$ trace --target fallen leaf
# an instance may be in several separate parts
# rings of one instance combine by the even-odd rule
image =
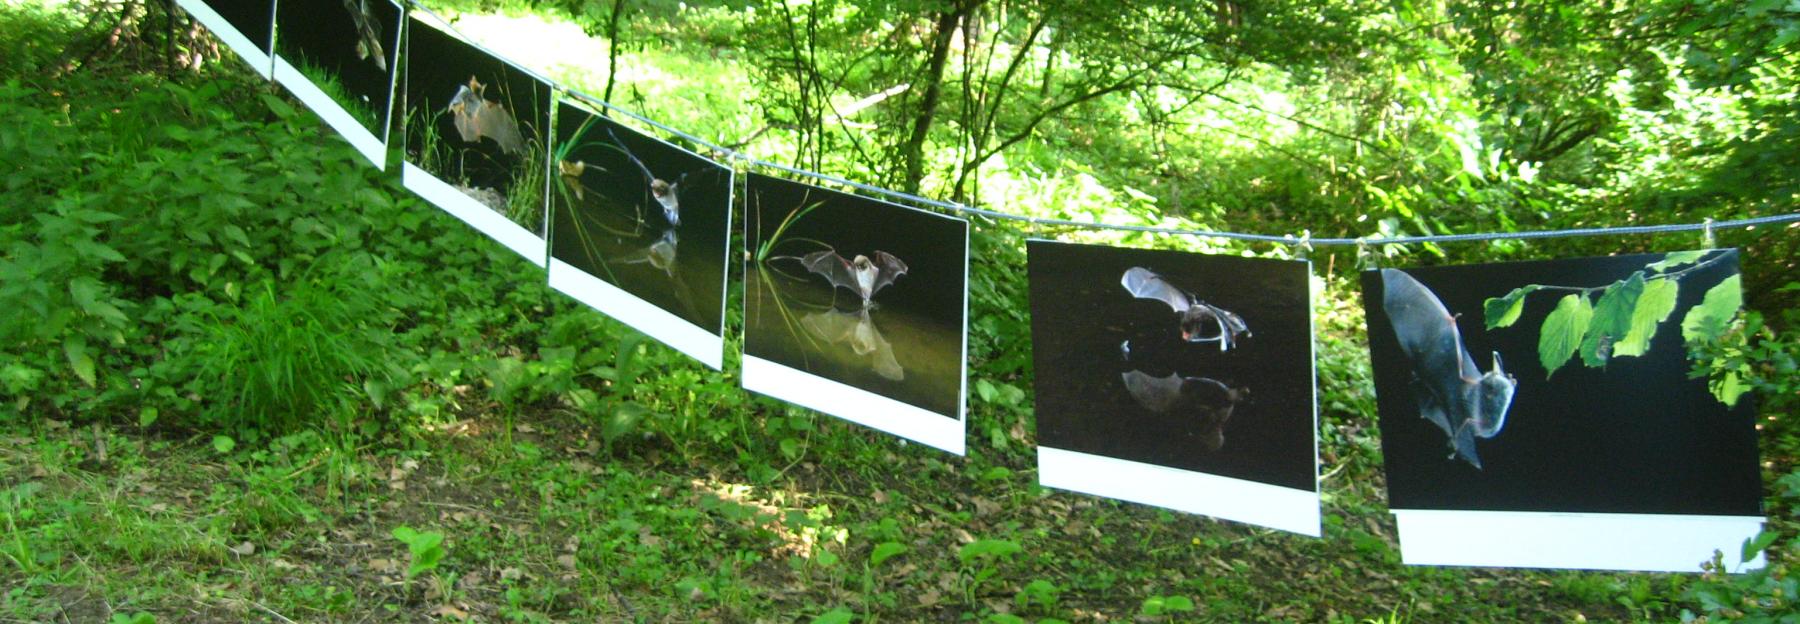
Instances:
[[[917,602],[920,607],[929,607],[938,603],[941,599],[941,593],[935,589],[930,589],[919,595]]]
[[[561,555],[556,558],[556,560],[564,569],[572,570],[576,569],[577,564],[575,555]]]
[[[446,617],[451,617],[460,620],[466,621],[471,617],[468,612],[450,605],[444,605],[438,607],[431,612],[433,616],[441,618]]]
[[[523,579],[525,575],[523,571],[516,567],[506,567],[499,572],[502,579],[507,581]]]
[[[890,499],[889,495],[885,491],[877,490],[872,493],[872,498],[877,504],[884,505],[888,503]]]
[[[537,431],[532,425],[520,423],[515,426],[516,431],[523,433],[534,433]]]
[[[255,545],[248,541],[245,541],[238,545],[227,550],[240,556],[248,556],[253,554],[256,550]]]
[[[400,569],[399,563],[391,559],[372,559],[367,562],[368,569],[374,572],[381,573],[391,573]]]

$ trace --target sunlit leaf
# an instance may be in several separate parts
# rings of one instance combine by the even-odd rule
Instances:
[[[1557,307],[1546,317],[1540,332],[1538,349],[1541,363],[1545,369],[1547,378],[1551,375],[1572,357],[1581,344],[1587,327],[1593,314],[1593,309],[1586,297],[1580,294],[1568,294],[1559,301]]]
[[[874,547],[870,555],[869,563],[871,567],[876,567],[888,559],[908,552],[908,547],[903,544],[896,542],[885,542]]]
[[[1742,295],[1739,275],[1732,275],[1707,291],[1701,304],[1690,309],[1683,320],[1682,326],[1684,341],[1691,345],[1715,340],[1726,331],[1732,318],[1736,315],[1742,305]]]
[[[1668,253],[1661,261],[1646,265],[1646,269],[1655,272],[1667,272],[1699,261],[1709,252],[1705,250]]]
[[[1645,285],[1643,272],[1635,272],[1626,279],[1607,288],[1595,306],[1594,312],[1580,346],[1580,353],[1584,363],[1591,367],[1603,366],[1610,355],[1609,350],[1614,347],[1607,341],[1616,341],[1630,330],[1632,317],[1637,300],[1643,291]]]
[[[831,610],[816,617],[811,620],[811,624],[848,624],[853,621],[854,613],[845,608],[839,607]]]
[[[1484,303],[1484,312],[1486,327],[1490,329],[1508,327],[1515,323],[1521,314],[1526,296],[1532,292],[1542,287],[1538,285],[1529,285],[1515,289],[1502,297],[1487,299]]]
[[[1655,279],[1646,283],[1633,308],[1629,327],[1624,337],[1616,341],[1613,348],[1613,356],[1618,357],[1640,356],[1647,352],[1651,341],[1656,334],[1661,323],[1669,317],[1675,307],[1679,292],[1679,283],[1672,279]]]
[[[89,387],[97,386],[96,365],[93,358],[89,352],[85,338],[78,336],[72,336],[63,342],[64,353],[73,371],[80,380]]]

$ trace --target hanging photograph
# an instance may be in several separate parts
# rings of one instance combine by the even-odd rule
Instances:
[[[1691,377],[1690,348],[1725,333],[1742,306],[1737,252],[1733,249],[1564,260],[1366,271],[1362,279],[1388,489],[1406,563],[1422,564],[1675,571],[1697,571],[1717,548],[1732,562],[1742,541],[1761,530],[1761,483],[1751,401],[1733,381]]]
[[[958,454],[963,454],[968,245],[968,223],[962,219],[754,173],[746,184],[746,268],[743,382],[745,388]]]
[[[275,18],[275,0],[176,0],[177,4],[203,25],[218,39],[253,68],[255,72],[265,78],[271,77],[271,56]]]
[[[403,185],[536,264],[545,265],[546,245],[547,135],[552,98],[548,82],[451,33],[448,26],[415,11],[408,24],[405,85]]]
[[[273,77],[316,113],[377,168],[385,168],[389,122],[404,12],[401,5],[391,0],[279,0]]]
[[[550,197],[552,228],[549,268],[549,285],[717,369],[722,368],[724,307],[733,174],[728,167],[661,140],[642,134],[597,113],[601,105],[586,105],[571,95],[558,103]]]
[[[1316,536],[1320,535],[1309,262],[1062,243],[1032,239],[1027,246],[1041,485],[1125,500]]]

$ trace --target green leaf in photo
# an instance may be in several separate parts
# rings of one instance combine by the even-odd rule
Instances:
[[[1492,329],[1508,327],[1515,323],[1521,314],[1526,296],[1542,287],[1534,284],[1518,288],[1501,297],[1487,299],[1484,303],[1484,312],[1486,327]]]
[[[1635,271],[1630,277],[1607,288],[1598,301],[1580,347],[1580,353],[1584,364],[1590,367],[1602,367],[1609,358],[1615,342],[1628,333],[1636,304],[1645,286],[1644,273]]]
[[[1719,375],[1709,381],[1709,389],[1716,399],[1728,407],[1735,407],[1739,399],[1745,394],[1750,391],[1751,387],[1743,381],[1742,375],[1736,371],[1730,371]]]
[[[1633,308],[1629,328],[1624,337],[1614,342],[1613,357],[1631,357],[1640,356],[1647,352],[1651,341],[1656,334],[1661,323],[1668,318],[1674,309],[1679,292],[1679,283],[1673,279],[1655,279],[1646,283]]]
[[[84,337],[78,336],[72,336],[64,341],[63,346],[64,353],[73,371],[80,380],[89,387],[97,387],[96,365],[92,356],[88,351],[88,346]]]
[[[870,555],[869,563],[871,567],[876,567],[880,565],[888,559],[908,552],[908,547],[901,543],[895,542],[886,542],[876,545]]]
[[[1583,294],[1568,294],[1559,301],[1557,307],[1546,317],[1540,332],[1538,349],[1541,363],[1545,369],[1547,379],[1573,356],[1581,344],[1593,313],[1592,305]]]
[[[1715,340],[1724,333],[1742,305],[1741,275],[1732,275],[1707,291],[1701,303],[1688,311],[1682,323],[1684,342],[1691,345]]]
[[[1667,254],[1664,259],[1646,266],[1647,270],[1661,273],[1699,262],[1710,251],[1704,250],[1693,251],[1676,252]]]

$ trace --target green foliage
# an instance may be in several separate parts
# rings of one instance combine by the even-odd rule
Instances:
[[[154,615],[144,612],[137,612],[128,614],[123,612],[119,612],[114,614],[110,620],[110,624],[156,624],[157,620]]]
[[[1191,599],[1183,596],[1151,596],[1142,603],[1139,611],[1141,615],[1154,617],[1195,611],[1195,607]]]
[[[448,553],[443,544],[445,537],[441,532],[427,531],[422,532],[406,526],[400,526],[392,530],[391,535],[407,547],[410,562],[406,572],[406,578],[411,579],[422,573],[430,573],[435,571]]]

